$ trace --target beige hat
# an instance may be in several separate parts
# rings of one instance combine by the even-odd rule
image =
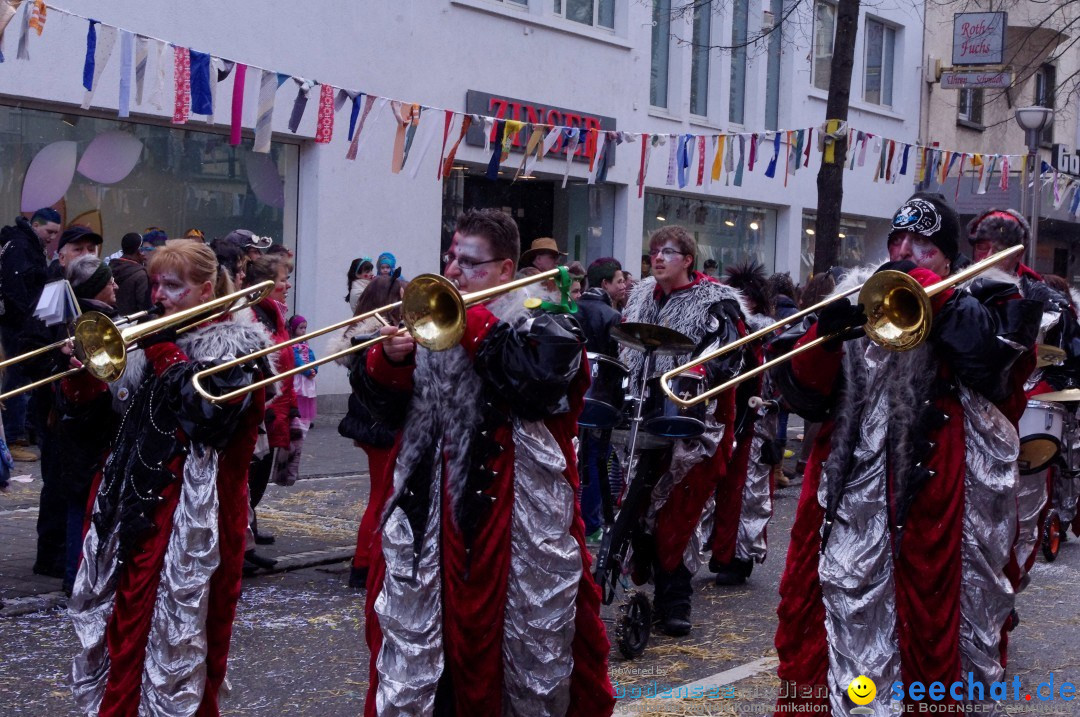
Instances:
[[[531,265],[534,258],[541,253],[549,253],[564,257],[568,254],[559,250],[557,242],[553,238],[547,237],[542,237],[532,241],[529,249],[521,255],[519,266],[525,267]]]

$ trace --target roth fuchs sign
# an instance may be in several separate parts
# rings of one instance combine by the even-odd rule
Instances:
[[[1071,151],[1066,145],[1060,144],[1055,144],[1052,149],[1051,158],[1051,163],[1054,169],[1060,172],[1075,176],[1080,178],[1080,150]]]
[[[1002,65],[1005,43],[1005,31],[1007,24],[1007,12],[980,12],[978,13],[958,13],[954,15],[952,65],[959,67],[985,65]]]
[[[601,130],[616,130],[616,118],[592,114],[538,102],[518,99],[468,89],[466,99],[466,112],[527,123]],[[485,146],[483,125],[473,124],[466,136],[466,143],[475,146]],[[511,145],[513,151],[523,151],[528,139],[527,132],[520,132]],[[575,159],[585,161],[586,143],[582,142],[575,153]],[[614,146],[607,155],[607,166],[614,166]],[[562,141],[552,150],[561,154],[566,154]]]

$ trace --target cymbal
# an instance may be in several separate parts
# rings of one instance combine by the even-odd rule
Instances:
[[[1050,402],[1063,402],[1080,401],[1080,388],[1069,388],[1063,390],[1043,393],[1030,397],[1035,400]]]
[[[1065,351],[1055,346],[1044,344],[1038,344],[1036,348],[1037,352],[1037,368],[1041,368],[1047,366],[1063,366],[1067,356]]]
[[[644,323],[622,323],[611,328],[611,337],[629,348],[640,351],[650,350],[657,355],[680,355],[690,353],[695,347],[695,342],[691,339],[678,331],[662,326]]]

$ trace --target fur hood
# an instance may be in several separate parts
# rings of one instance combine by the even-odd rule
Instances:
[[[249,307],[233,314],[230,319],[211,323],[180,335],[176,341],[177,346],[193,361],[211,361],[232,358],[253,352],[271,345],[272,339],[270,332],[256,317]],[[144,352],[138,348],[128,348],[126,368],[120,379],[110,385],[114,406],[121,414],[125,411],[127,402],[144,379],[146,371],[146,360]]]

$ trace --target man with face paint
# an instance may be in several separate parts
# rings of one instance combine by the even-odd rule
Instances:
[[[366,610],[371,679],[364,713],[369,717],[387,713],[469,715],[497,712],[537,715],[611,715],[615,697],[606,671],[609,643],[599,616],[600,594],[592,578],[575,491],[578,481],[573,442],[589,376],[580,329],[570,317],[525,309],[523,291],[514,291],[467,309],[465,334],[459,345],[440,353],[421,348],[394,326],[381,331],[392,338],[367,350],[350,377],[356,395],[374,417],[399,431],[384,480],[393,486],[381,527],[372,541]],[[464,293],[495,287],[512,280],[520,251],[518,227],[506,213],[489,209],[468,211],[459,218],[453,242],[444,257],[445,275]]]
[[[654,609],[666,634],[680,637],[691,632],[691,579],[700,566],[699,519],[718,486],[731,478],[729,467],[734,451],[734,425],[736,410],[734,392],[729,391],[707,405],[705,432],[698,438],[676,440],[671,444],[641,450],[637,468],[655,484],[640,519],[634,542],[633,580],[640,585],[652,578],[654,585]],[[735,340],[746,333],[746,309],[742,293],[695,270],[697,248],[688,230],[678,226],[667,226],[653,233],[649,241],[652,275],[633,285],[622,317],[625,322],[654,324],[671,328],[690,338],[696,346],[691,355],[656,356],[653,373],[664,373],[691,358]],[[738,372],[749,354],[734,352],[704,365],[706,385],[718,385]],[[623,346],[619,358],[631,371],[630,386],[638,386],[645,367],[643,353]]]
[[[1062,349],[1065,353],[1065,363],[1036,368],[1025,385],[1025,399],[1039,394],[1080,385],[1080,331],[1075,310],[1068,297],[1050,287],[1037,272],[1015,257],[1004,261],[998,266],[1018,287],[1023,297],[1043,302],[1039,343]],[[1018,594],[1030,581],[1029,572],[1036,559],[1036,547],[1042,534],[1042,526],[1050,508],[1047,473],[1051,468],[1030,473],[1021,466],[1022,471],[1017,491],[1018,521],[1018,535],[1007,574]],[[967,234],[976,262],[1012,246],[1021,244],[1027,246],[1030,239],[1030,228],[1023,216],[1014,210],[989,209],[967,224]],[[1075,511],[1075,506],[1067,506],[1066,513]]]
[[[778,704],[777,714],[814,707],[836,715],[848,713],[844,688],[859,674],[873,674],[878,684],[899,681],[950,684],[969,672],[985,683],[1003,679],[1006,647],[1001,630],[1013,607],[1014,593],[1005,572],[1015,527],[1016,456],[1020,445],[1015,429],[1041,304],[1021,298],[1015,284],[982,277],[966,288],[953,288],[932,298],[932,329],[925,343],[907,352],[888,351],[863,335],[864,308],[843,297],[826,306],[796,346],[823,335],[834,338],[778,367],[772,374],[789,406],[809,420],[822,422],[806,470],[780,590],[779,623],[775,641],[780,660],[779,677],[796,685]],[[959,221],[941,194],[915,194],[895,214],[888,243],[890,261],[881,268],[907,272],[925,287],[940,281],[956,258]],[[838,292],[865,281],[873,269],[852,270],[837,287]],[[808,697],[817,685],[828,685],[828,698]],[[872,704],[876,714],[887,714],[885,696]]]

